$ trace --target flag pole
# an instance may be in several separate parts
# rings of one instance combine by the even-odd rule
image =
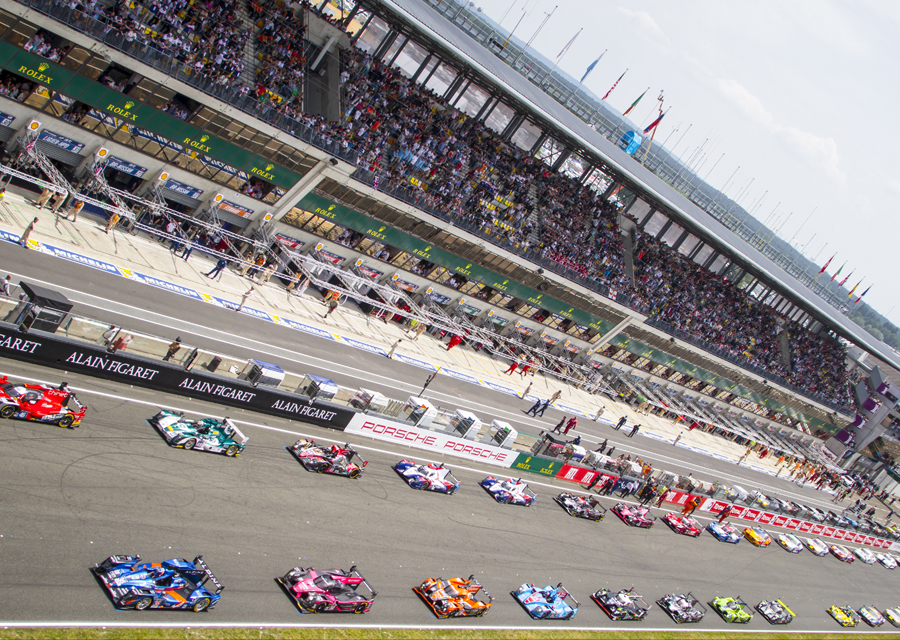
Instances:
[[[549,72],[545,77],[545,83],[543,80],[540,86],[543,89],[546,84],[552,81],[552,75],[559,63],[568,51],[571,46],[583,30],[583,26],[557,56],[553,66]]]

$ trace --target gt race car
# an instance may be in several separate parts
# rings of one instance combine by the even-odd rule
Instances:
[[[888,554],[884,553],[877,553],[875,555],[878,562],[883,566],[888,569],[892,570],[898,567],[896,559],[892,556]]]
[[[877,559],[874,553],[868,549],[864,547],[854,547],[853,552],[857,558],[866,564],[872,565],[876,563]]]
[[[511,594],[533,619],[570,619],[574,617],[580,604],[565,588],[561,583],[553,587],[548,585],[543,588],[538,588],[533,584],[525,583]]]
[[[406,481],[409,486],[415,489],[442,493],[450,495],[456,492],[460,486],[459,480],[442,464],[435,464],[431,463],[420,465],[411,460],[403,459],[392,467]]]
[[[865,605],[858,610],[859,617],[871,627],[879,627],[883,625],[885,621],[884,616],[873,606],[869,605]]]
[[[509,479],[501,481],[492,476],[488,476],[479,483],[498,503],[528,506],[533,506],[537,495],[529,488],[527,484],[520,479]]]
[[[842,627],[856,627],[859,623],[860,619],[854,609],[848,605],[844,607],[832,606],[827,609],[827,613],[833,617]]]
[[[294,567],[283,576],[276,579],[301,612],[323,613],[327,612],[360,614],[369,610],[377,593],[373,591],[355,565],[348,570],[337,569],[319,570],[312,568]],[[361,592],[359,587],[364,587],[368,593]]]
[[[587,498],[566,492],[562,492],[553,499],[571,516],[578,517],[594,521],[599,521],[603,519],[607,510],[595,499],[592,496]]]
[[[22,384],[9,382],[7,376],[0,376],[0,418],[12,418],[54,424],[64,428],[74,428],[79,426],[85,415],[87,407],[78,401],[74,393],[64,389],[55,389],[33,384]]]
[[[759,527],[748,527],[743,530],[743,536],[752,544],[758,547],[767,547],[771,542],[771,536],[763,529]]]
[[[741,536],[736,528],[732,525],[726,522],[724,523],[713,521],[708,524],[706,529],[720,541],[734,544],[738,544],[741,540]]]
[[[244,449],[248,440],[228,417],[218,420],[210,417],[196,420],[185,419],[183,413],[167,410],[163,410],[148,420],[150,425],[157,429],[170,446],[191,450],[221,453],[229,457],[239,456]]]
[[[900,608],[889,608],[884,611],[884,617],[895,627],[900,627]]]
[[[718,596],[709,602],[709,605],[722,617],[725,622],[730,623],[744,624],[749,623],[753,616],[751,608],[738,595],[736,598]]]
[[[490,609],[493,599],[472,574],[467,580],[459,577],[447,580],[430,578],[424,581],[420,586],[413,589],[438,618],[465,617],[481,617]],[[486,600],[476,597],[480,591]]]
[[[826,517],[826,513],[823,511],[814,507],[806,506],[805,509],[809,518],[814,521],[819,522],[823,522]]]
[[[656,517],[652,516],[647,507],[632,505],[620,502],[611,507],[611,511],[621,519],[628,526],[643,528],[651,528],[656,520]]]
[[[706,610],[704,606],[690,592],[686,594],[667,594],[656,602],[676,623],[697,623],[704,617]]]
[[[287,449],[293,454],[306,470],[348,477],[355,480],[362,474],[367,463],[348,443],[342,446],[334,445],[327,447],[321,447],[317,446],[314,439],[300,439]],[[358,465],[351,460],[357,456],[362,464]]]
[[[791,553],[801,553],[803,546],[799,539],[795,535],[787,533],[775,533],[775,540],[782,548]]]
[[[779,599],[774,601],[763,601],[757,604],[755,608],[767,621],[774,625],[783,625],[788,624],[794,619],[795,615],[784,602]]]
[[[825,543],[818,538],[804,538],[802,541],[804,547],[815,555],[821,557],[828,555],[829,549]]]
[[[634,588],[613,592],[607,589],[602,589],[592,594],[591,598],[608,616],[612,621],[636,621],[643,620],[650,608],[642,597],[635,592]]]
[[[848,549],[842,545],[837,544],[833,544],[829,546],[829,550],[835,557],[844,562],[850,563],[854,562],[854,557]]]
[[[107,591],[117,609],[170,609],[200,612],[213,608],[220,598],[223,587],[199,555],[192,562],[185,559],[171,559],[158,563],[140,562],[140,556],[111,556],[90,569]],[[216,587],[214,593],[205,588],[208,581]]]
[[[702,530],[701,526],[692,516],[670,513],[663,517],[663,521],[676,533],[693,537],[700,537]]]

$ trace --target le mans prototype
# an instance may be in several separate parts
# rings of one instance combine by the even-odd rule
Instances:
[[[449,495],[455,493],[460,487],[459,480],[442,464],[429,463],[420,465],[411,460],[403,459],[392,467],[406,481],[409,486],[415,489],[444,493]]]
[[[357,570],[355,565],[348,570],[337,569],[319,570],[310,568],[295,567],[277,580],[282,586],[301,611],[317,613],[331,612],[360,614],[369,610],[376,595],[364,578]],[[361,592],[360,587],[364,587],[368,593]]]
[[[220,598],[223,588],[199,555],[192,562],[184,559],[171,559],[158,563],[140,562],[140,556],[111,556],[91,569],[107,590],[116,608],[141,610],[158,609],[190,610],[200,612],[213,608]],[[216,587],[214,593],[205,588],[208,581]]]
[[[64,428],[74,428],[80,425],[88,408],[78,401],[74,394],[66,389],[65,383],[58,389],[49,388],[40,385],[11,383],[6,376],[0,376],[0,418],[14,418],[45,423],[55,424]]]
[[[611,510],[624,522],[629,526],[644,528],[651,528],[657,518],[651,515],[647,507],[632,505],[620,502],[611,507]]]
[[[493,599],[473,575],[466,579],[458,577],[447,580],[430,578],[424,581],[420,586],[413,589],[438,618],[465,617],[481,617],[490,609]],[[486,600],[477,597],[479,591]]]
[[[774,625],[783,625],[788,624],[794,619],[795,615],[781,599],[771,601],[763,601],[757,604],[756,609],[767,621]]]
[[[529,488],[527,484],[520,479],[508,479],[502,481],[492,476],[488,476],[479,483],[496,501],[505,504],[509,504],[525,506],[533,506],[537,495]]]
[[[316,445],[315,440],[300,439],[288,449],[308,471],[344,476],[355,479],[362,474],[367,462],[363,460],[351,445],[347,444],[342,446],[334,445],[327,447],[320,447]],[[358,457],[363,464],[359,465],[352,461],[354,457]]]
[[[635,592],[634,588],[613,592],[607,589],[602,589],[592,594],[591,599],[607,614],[610,619],[617,621],[635,621],[642,620],[648,613],[649,607],[642,597]]]
[[[668,594],[659,599],[656,603],[677,623],[696,623],[701,621],[706,612],[705,608],[690,592],[686,594]]]
[[[677,533],[693,537],[699,537],[702,531],[701,525],[691,516],[669,513],[662,519],[671,529]]]
[[[242,434],[235,424],[227,417],[221,420],[210,418],[195,420],[185,419],[183,413],[166,410],[162,410],[147,422],[156,428],[169,444],[176,447],[223,454],[230,457],[237,456],[244,450],[248,438]]]
[[[561,582],[555,587],[548,585],[543,588],[538,588],[533,584],[526,583],[511,593],[533,619],[571,619],[577,612],[579,604],[564,587]],[[567,601],[571,599],[571,604]]]
[[[740,596],[734,597],[725,597],[719,596],[710,601],[710,605],[726,622],[731,623],[745,624],[750,622],[753,614],[751,608],[742,600]]]
[[[562,492],[553,499],[571,516],[578,517],[594,521],[601,521],[603,518],[607,509],[598,502],[592,496],[587,498],[566,492]]]

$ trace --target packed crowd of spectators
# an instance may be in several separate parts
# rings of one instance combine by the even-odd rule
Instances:
[[[673,327],[840,406],[850,405],[843,348],[834,340],[812,334],[746,295],[730,282],[710,272],[653,237],[638,233],[634,259],[634,277],[625,271],[617,217],[619,208],[576,180],[551,170],[545,162],[501,138],[493,131],[442,100],[435,93],[358,49],[341,50],[342,114],[340,123],[303,113],[297,95],[307,61],[306,31],[297,7],[311,8],[307,2],[287,4],[249,0],[246,10],[259,27],[256,45],[260,61],[255,95],[261,100],[275,92],[283,99],[273,106],[337,145],[357,153],[359,168],[368,172],[376,188],[406,187],[413,203],[441,212],[533,257],[553,261],[620,294],[626,294],[633,306]],[[144,6],[123,0],[104,8],[94,0],[83,0],[75,5],[94,12],[131,39],[150,41],[202,73],[217,79],[237,77],[242,70],[243,47],[250,34],[238,16],[238,0],[145,0]],[[790,339],[790,366],[782,360],[777,336],[786,329]]]

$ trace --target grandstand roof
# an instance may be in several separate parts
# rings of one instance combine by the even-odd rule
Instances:
[[[577,141],[578,146],[602,159],[604,164],[660,205],[675,219],[718,250],[776,289],[841,336],[876,356],[900,371],[900,358],[890,348],[839,312],[794,278],[786,277],[781,268],[654,174],[632,159],[605,137],[588,126],[585,122],[509,66],[421,0],[368,0],[372,4],[377,4],[419,33],[419,39],[430,41],[448,57],[459,59],[469,67],[482,73],[486,82],[491,81],[496,87],[533,111],[534,115]]]

